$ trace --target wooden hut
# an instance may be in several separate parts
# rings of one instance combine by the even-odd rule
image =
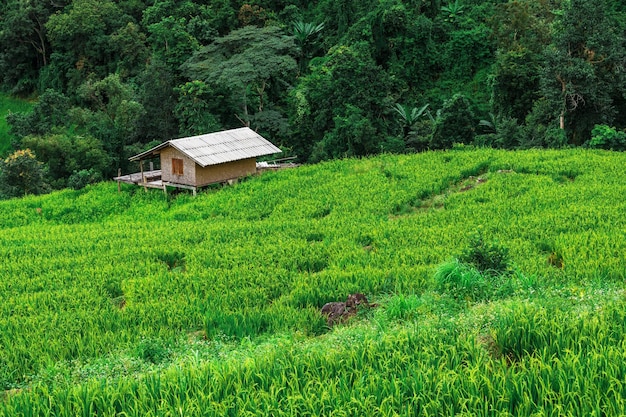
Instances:
[[[235,129],[191,137],[169,140],[149,150],[129,158],[132,161],[139,161],[142,167],[140,181],[129,181],[141,185],[164,189],[168,186],[191,189],[195,191],[198,187],[230,181],[256,173],[256,157],[278,153],[282,151],[249,127]],[[161,170],[143,173],[143,160],[159,157]],[[124,181],[123,177],[117,177],[117,181]],[[145,180],[148,176],[150,181]]]

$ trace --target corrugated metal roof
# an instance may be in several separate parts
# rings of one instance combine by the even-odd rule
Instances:
[[[147,151],[129,158],[132,162],[147,158],[168,146],[172,146],[187,156],[202,167],[277,153],[282,151],[250,128],[246,127],[191,137],[170,140]]]

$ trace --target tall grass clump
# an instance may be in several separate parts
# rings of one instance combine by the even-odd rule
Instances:
[[[479,230],[473,234],[467,247],[459,257],[460,262],[468,264],[477,269],[480,273],[493,276],[498,275],[508,275],[510,272],[511,262],[508,248],[496,242],[490,242],[486,240],[482,231]]]
[[[512,272],[508,248],[494,242],[487,242],[480,231],[473,235],[468,246],[460,256],[440,265],[434,274],[435,288],[438,292],[447,294],[458,300],[477,301],[486,301],[506,295],[510,295],[512,291]]]

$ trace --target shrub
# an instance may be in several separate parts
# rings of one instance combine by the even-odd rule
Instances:
[[[509,249],[495,242],[486,242],[481,231],[474,234],[471,239],[468,248],[463,252],[459,258],[460,261],[471,265],[477,269],[481,273],[493,276],[503,274],[507,274],[511,273],[510,266]]]
[[[29,148],[24,150],[19,150],[10,155],[4,160],[0,160],[0,194],[9,197],[17,197],[29,194],[40,194],[48,191],[48,186],[45,181],[45,175],[46,171],[44,165],[38,161],[33,153]]]
[[[137,356],[146,361],[154,364],[158,364],[166,360],[171,354],[170,350],[162,341],[157,339],[148,338],[142,340],[139,344],[136,349]]]
[[[617,130],[613,127],[605,125],[595,125],[592,131],[592,137],[589,143],[589,147],[620,151],[626,150],[626,132]]]
[[[102,175],[96,170],[92,168],[88,170],[84,169],[76,171],[69,177],[68,182],[68,186],[75,190],[79,190],[90,184],[93,184],[102,180]]]
[[[476,120],[468,100],[462,94],[456,94],[450,99],[446,101],[438,113],[430,145],[431,149],[448,149],[452,147],[454,143],[470,144],[474,141]]]

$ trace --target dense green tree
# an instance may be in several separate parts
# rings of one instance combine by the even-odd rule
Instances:
[[[145,111],[139,122],[139,130],[142,134],[138,139],[142,141],[155,140],[167,140],[177,135],[179,129],[178,122],[174,114],[174,110],[177,104],[177,95],[175,91],[176,79],[170,67],[157,57],[153,56],[136,80],[138,87],[138,100],[143,106]]]
[[[70,101],[65,95],[52,89],[47,89],[40,97],[36,105],[34,105],[31,111],[26,113],[10,113],[7,117],[7,123],[9,124],[11,134],[20,140],[22,138],[29,135],[44,135],[50,132],[54,127],[61,126],[65,127],[69,125],[68,112],[70,108]],[[19,142],[17,147],[20,147]]]
[[[322,64],[313,68],[311,74],[302,78],[298,86],[291,92],[290,111],[294,132],[290,143],[299,157],[305,160],[310,158],[315,147],[315,159],[345,155],[363,155],[375,153],[385,149],[386,143],[391,136],[387,119],[391,111],[392,98],[399,88],[399,84],[374,62],[369,45],[365,41],[351,46],[342,46],[334,48],[330,51]],[[353,121],[375,136],[366,140],[362,137],[356,136],[354,131],[347,128],[348,121]],[[322,145],[316,144],[323,141]]]
[[[376,62],[388,71],[403,80],[411,90],[424,90],[432,84],[432,74],[435,69],[435,61],[434,57],[438,52],[431,34],[433,29],[432,21],[424,15],[414,15],[402,2],[382,2],[376,12],[371,16],[372,34],[372,42],[375,48],[374,57]]]
[[[295,81],[297,73],[297,64],[295,58],[297,50],[293,37],[286,35],[279,27],[271,26],[260,28],[253,26],[247,26],[216,40],[196,53],[182,68],[191,79],[203,81],[216,91],[226,91],[231,97],[230,101],[237,103],[237,109],[226,109],[233,112],[243,125],[250,125],[254,115],[267,110],[281,111],[281,101],[287,91]],[[223,118],[229,118],[227,113]]]
[[[112,50],[116,51],[117,61],[117,67],[114,71],[120,74],[122,78],[127,78],[136,76],[145,68],[148,61],[149,55],[146,35],[142,32],[140,26],[130,21],[127,25],[120,28],[111,35],[109,40]]]
[[[618,111],[623,105],[626,86],[622,68],[626,57],[624,32],[619,30],[619,20],[608,12],[607,2],[603,0],[596,1],[586,0],[572,0],[566,2],[562,15],[554,24],[553,42],[545,51],[545,59],[541,82],[543,95],[558,113],[558,120],[553,121],[566,131],[572,144],[581,144],[590,139],[591,131],[596,124],[612,124]]]
[[[525,50],[539,54],[551,40],[550,26],[555,17],[554,10],[557,6],[553,0],[518,0],[497,4],[495,8],[494,13],[488,20],[491,27],[497,48],[502,51],[520,51]]]
[[[316,53],[320,49],[317,41],[324,27],[324,23],[316,24],[313,23],[300,21],[295,21],[293,24],[293,30],[294,38],[300,50],[299,53],[299,63],[300,73],[302,74],[306,72],[310,60]]]
[[[25,95],[33,92],[37,87],[37,81],[40,69],[47,65],[51,51],[47,36],[45,25],[49,17],[56,10],[51,2],[45,2],[34,0],[4,0],[0,5],[0,72],[2,76],[0,84],[15,94]],[[66,2],[60,1],[54,4],[62,5]]]
[[[493,62],[495,50],[490,41],[491,31],[486,25],[480,24],[475,24],[471,28],[455,30],[449,33],[449,38],[442,46],[441,54],[438,55],[440,64],[444,72],[444,76],[448,79],[453,79],[457,81],[470,81],[479,70],[489,67]]]
[[[67,133],[53,133],[43,136],[29,136],[23,139],[22,145],[34,152],[38,160],[46,164],[51,184],[55,188],[65,187],[67,179],[74,173],[82,170],[90,170],[94,173],[106,172],[112,160],[104,150],[101,142],[92,136]]]
[[[45,25],[51,45],[54,51],[51,57],[51,64],[56,73],[49,77],[59,80],[63,86],[63,91],[73,92],[89,77],[103,78],[116,70],[121,56],[120,50],[115,47],[117,42],[112,42],[111,36],[119,30],[125,27],[132,19],[124,14],[113,0],[73,0],[62,12],[52,15]],[[119,42],[119,37],[115,40]]]
[[[153,48],[152,53],[168,65],[173,70],[177,70],[201,45],[210,43],[214,39],[221,34],[225,34],[236,25],[236,13],[228,0],[213,1],[208,4],[201,4],[188,0],[180,1],[166,0],[157,2],[144,10],[142,23],[149,33],[149,41]]]
[[[377,131],[372,122],[364,113],[363,109],[347,103],[341,114],[333,119],[334,125],[333,129],[324,135],[321,141],[315,144],[311,158],[314,161],[336,158],[373,154],[384,150],[385,144],[379,139],[381,135]]]
[[[357,21],[368,14],[375,6],[379,2],[372,0],[321,0],[316,8],[318,14],[314,20],[324,22],[328,36],[324,39],[328,42],[327,47],[337,43]]]
[[[540,76],[543,56],[526,49],[499,53],[494,64],[491,81],[492,91],[492,104],[494,113],[503,117],[511,117],[523,121],[531,110],[534,102],[541,96],[540,87]]]
[[[175,112],[180,124],[180,133],[184,136],[190,136],[214,132],[220,130],[221,126],[217,118],[212,112],[216,110],[212,105],[217,103],[214,92],[205,82],[197,80],[184,84],[177,89],[179,96],[178,102],[175,108]]]
[[[37,160],[32,151],[28,149],[16,151],[3,160],[0,160],[0,196],[5,197],[19,197],[31,194],[40,194],[46,192],[48,189],[45,176],[45,168],[41,162]]]
[[[122,82],[118,74],[112,74],[101,80],[95,81],[89,81],[80,86],[78,94],[85,107],[74,108],[72,112],[73,121],[83,130],[94,136],[102,142],[104,148],[113,159],[114,165],[109,173],[115,173],[118,168],[127,166],[126,155],[124,151],[125,146],[137,141],[142,135],[139,129],[141,119],[145,112],[144,108],[137,100],[137,95],[131,86]]]
[[[612,127],[605,125],[596,125],[592,131],[592,138],[589,143],[589,147],[613,150],[618,151],[626,151],[626,132],[623,130],[618,130]]]
[[[453,97],[446,101],[438,113],[430,146],[433,149],[447,149],[452,147],[454,143],[469,144],[473,142],[475,134],[475,128],[478,124],[467,98],[460,94],[455,94]]]

